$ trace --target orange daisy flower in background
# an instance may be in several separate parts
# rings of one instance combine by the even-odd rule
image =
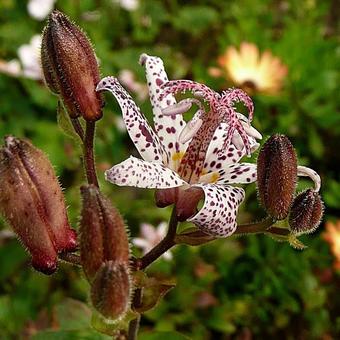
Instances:
[[[335,258],[334,267],[335,269],[340,270],[340,220],[338,220],[334,223],[333,223],[329,221],[325,224],[325,229],[326,229],[322,236],[324,240],[328,243],[329,243],[330,249],[332,253]]]
[[[211,76],[218,77],[226,73],[229,78],[233,83],[249,92],[259,92],[267,94],[277,94],[282,87],[284,79],[288,71],[286,64],[285,66],[280,59],[272,54],[271,51],[267,50],[260,55],[258,47],[254,44],[246,42],[242,42],[238,51],[234,46],[228,47],[223,55],[218,58],[218,63],[221,68],[210,68],[209,73]]]

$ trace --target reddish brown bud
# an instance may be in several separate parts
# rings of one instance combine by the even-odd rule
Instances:
[[[178,198],[176,204],[176,210],[177,218],[180,222],[185,221],[192,216],[197,213],[197,206],[199,202],[204,196],[204,192],[201,188],[195,187],[190,187],[190,188],[183,191],[179,191]]]
[[[166,207],[175,203],[177,196],[178,192],[178,188],[171,188],[167,189],[157,189],[155,192],[155,198],[156,206],[160,208],[162,208]]]
[[[5,146],[0,151],[0,207],[2,213],[19,237],[32,256],[32,264],[34,268],[47,274],[53,273],[57,267],[57,252],[74,251],[77,245],[75,231],[71,229],[68,222],[64,198],[53,168],[45,154],[28,142],[10,136],[5,138]]]
[[[289,224],[293,233],[298,235],[303,234],[310,233],[316,230],[320,223],[322,218],[323,212],[323,204],[320,195],[312,189],[308,189],[297,195],[293,202],[290,213],[289,220]]]
[[[47,25],[43,32],[41,53],[42,67],[46,83],[50,90],[60,96],[71,118],[76,118],[80,116],[87,120],[92,121],[99,120],[102,116],[102,109],[103,103],[101,95],[95,91],[96,86],[100,79],[98,64],[92,47],[86,35],[61,12],[54,10],[49,17]]]
[[[261,203],[269,214],[273,217],[279,220],[286,218],[292,202],[297,180],[297,157],[293,146],[286,136],[277,134],[270,137],[262,147],[257,160],[257,181],[259,197]]]
[[[98,188],[93,185],[81,187],[83,204],[80,225],[80,251],[83,268],[88,279],[91,282],[99,269],[104,262],[112,260],[116,263],[120,263],[128,266],[129,262],[129,245],[128,238],[123,219],[117,210],[113,207],[112,203],[99,192]]]
[[[115,320],[119,319],[125,315],[130,303],[131,288],[128,265],[119,263],[113,261],[109,261],[102,264],[102,265],[95,276],[91,286],[91,300],[93,305],[98,312],[108,319]]]

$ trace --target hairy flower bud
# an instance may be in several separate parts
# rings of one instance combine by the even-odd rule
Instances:
[[[180,221],[185,221],[189,218],[197,213],[197,206],[199,202],[204,196],[204,192],[201,188],[195,187],[190,187],[189,189],[183,190],[179,192],[178,198],[176,204],[176,211],[177,219]]]
[[[297,195],[293,202],[290,213],[289,220],[289,224],[293,233],[298,235],[303,234],[310,233],[316,230],[320,223],[322,218],[323,212],[323,204],[320,195],[312,189],[308,189]]]
[[[292,202],[297,180],[297,157],[293,146],[287,137],[283,135],[277,134],[270,137],[263,146],[260,151],[257,161],[257,181],[259,197],[261,203],[269,214],[274,218],[280,220],[286,218]]]
[[[0,208],[2,213],[19,237],[32,256],[32,266],[43,273],[50,274],[57,269],[57,256],[58,252],[74,251],[77,246],[75,231],[69,227],[64,199],[60,186],[54,172],[53,168],[45,154],[28,142],[10,136],[5,138],[5,145],[0,151]]]
[[[94,185],[89,185],[81,187],[81,192],[83,204],[80,223],[80,251],[83,268],[88,279],[91,282],[103,263],[107,261],[114,261],[115,263],[129,265],[129,244],[126,230],[123,219],[117,210],[108,199],[104,197]]]
[[[115,261],[107,261],[101,265],[100,269],[97,272],[91,285],[91,300],[93,305],[98,312],[108,319],[115,320],[119,319],[125,315],[130,303],[130,291],[131,287],[129,273],[129,269],[127,264],[119,263]]]
[[[98,64],[92,47],[86,35],[61,12],[54,10],[49,17],[47,25],[43,32],[41,53],[42,67],[46,83],[50,90],[60,96],[71,118],[76,118],[80,116],[87,120],[92,121],[99,120],[102,116],[102,109],[103,103],[101,95],[95,91],[96,86],[100,79]]]

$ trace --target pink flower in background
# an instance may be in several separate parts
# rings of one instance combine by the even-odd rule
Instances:
[[[267,94],[275,94],[282,88],[283,82],[288,72],[287,67],[283,64],[279,58],[275,56],[268,50],[260,54],[258,47],[254,44],[246,42],[242,42],[238,51],[234,46],[227,48],[224,54],[218,58],[218,63],[221,68],[211,68],[209,71],[210,75],[217,77],[227,75],[234,84],[246,90],[260,92]]]
[[[162,221],[156,228],[150,224],[144,223],[141,226],[141,234],[139,238],[135,238],[131,241],[134,245],[143,250],[143,254],[145,254],[153,248],[165,237],[167,230],[167,223]],[[172,254],[169,250],[161,256],[166,260],[172,260]]]
[[[137,96],[139,100],[143,101],[147,98],[148,94],[148,89],[146,85],[137,81],[135,75],[132,71],[127,69],[124,69],[119,73],[118,78],[121,84],[125,86],[129,91],[134,92]]]

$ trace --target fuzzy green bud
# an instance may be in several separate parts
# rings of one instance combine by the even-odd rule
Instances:
[[[43,273],[50,274],[57,269],[57,254],[61,252],[74,251],[77,246],[75,230],[71,229],[68,221],[63,194],[51,164],[45,154],[28,142],[11,136],[5,138],[5,145],[0,151],[0,206],[1,212],[32,256],[32,266]]]
[[[257,161],[257,181],[259,200],[269,215],[276,219],[280,220],[286,218],[289,212],[296,186],[297,178],[297,157],[293,146],[287,137],[283,135],[275,134],[267,140],[261,149]]]
[[[98,64],[91,44],[86,36],[81,29],[71,22],[65,14],[55,10],[49,16],[47,25],[43,32],[41,54],[42,67],[46,83],[52,92],[60,96],[71,118],[75,118],[82,116],[85,120],[92,121],[99,120],[102,116],[102,111],[103,101],[100,93],[95,91],[96,86],[100,79]]]
[[[289,224],[291,229],[293,233],[297,235],[311,233],[316,230],[320,223],[322,218],[323,212],[323,204],[320,195],[315,191],[311,189],[307,189],[295,197],[291,209],[289,217]]]

